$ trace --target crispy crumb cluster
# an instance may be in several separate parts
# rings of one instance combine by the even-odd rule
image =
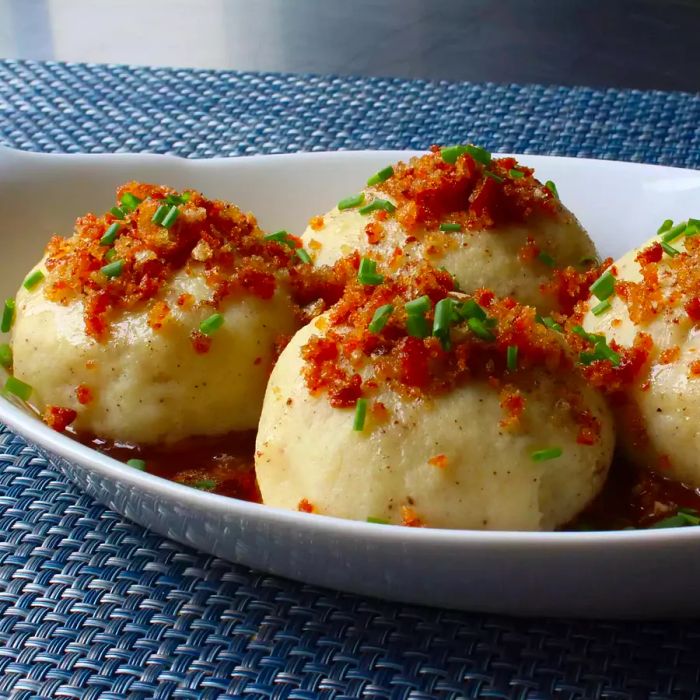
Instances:
[[[513,158],[488,159],[488,164],[480,162],[468,153],[461,153],[453,163],[444,161],[440,146],[432,146],[429,154],[413,158],[407,163],[399,163],[394,167],[392,175],[377,188],[394,199],[397,209],[395,215],[400,224],[409,231],[421,227],[429,229],[435,228],[448,217],[450,221],[459,224],[466,230],[482,230],[509,223],[522,223],[537,215],[554,217],[563,211],[555,194],[533,177],[533,170],[521,165]],[[368,235],[379,235],[368,231]]]
[[[47,247],[46,267],[49,272],[44,292],[50,300],[65,304],[79,297],[83,300],[86,333],[102,343],[108,336],[110,319],[117,310],[128,310],[154,299],[177,271],[195,265],[202,266],[207,284],[211,289],[211,305],[216,308],[223,299],[236,294],[251,295],[264,299],[271,299],[282,276],[289,277],[305,265],[295,253],[300,241],[290,235],[284,240],[266,240],[254,217],[223,201],[208,199],[194,191],[178,194],[166,187],[135,182],[130,182],[117,189],[117,207],[102,216],[90,214],[77,219],[74,234],[69,238],[53,237]],[[150,307],[149,320],[153,329],[159,329],[170,310],[165,302],[159,300]],[[170,213],[172,221],[159,221],[158,210],[162,207]],[[111,226],[113,241],[108,241]]]

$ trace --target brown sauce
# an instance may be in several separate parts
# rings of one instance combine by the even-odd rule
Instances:
[[[172,481],[229,497],[260,503],[261,499],[254,472],[255,430],[211,438],[192,438],[165,447],[140,447],[81,436],[80,441],[120,461],[136,458],[145,460],[147,472]],[[569,530],[616,530],[634,528],[645,528],[675,513],[679,507],[700,511],[700,489],[693,489],[655,474],[635,468],[618,455],[614,461],[607,480],[601,492],[586,510],[564,529]]]

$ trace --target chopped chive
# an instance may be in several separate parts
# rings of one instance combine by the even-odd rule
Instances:
[[[451,346],[450,331],[450,327],[454,317],[454,301],[449,298],[444,298],[436,303],[432,331],[432,335],[438,338],[444,350],[449,350]]]
[[[689,223],[684,232],[685,237],[691,237],[697,235],[700,231],[700,224]]]
[[[439,230],[446,232],[461,232],[462,228],[461,224],[455,223],[451,223],[447,222],[449,223],[444,223],[439,225]]]
[[[510,169],[508,173],[511,178],[514,179],[520,179],[524,177],[525,173],[516,169]]]
[[[497,182],[501,183],[504,182],[504,178],[491,171],[484,170],[484,174],[485,176],[490,178]]]
[[[370,177],[367,181],[367,186],[373,186],[381,183],[387,180],[394,174],[394,170],[392,166],[387,166]]]
[[[514,345],[509,345],[507,348],[506,359],[507,367],[508,371],[512,372],[517,369],[518,359],[518,347]]]
[[[427,338],[430,334],[430,328],[428,322],[423,315],[417,314],[410,314],[407,316],[406,323],[407,331],[409,336],[420,338]]]
[[[182,195],[170,194],[165,197],[165,202],[168,204],[178,206],[176,205],[181,205],[187,202],[191,199],[191,193],[183,193]]]
[[[308,252],[304,249],[300,247],[295,250],[296,255],[303,263],[307,264],[311,264],[312,262],[311,258]]]
[[[122,197],[120,201],[122,210],[128,213],[134,211],[142,201],[142,200],[131,193],[126,192]]]
[[[561,333],[563,332],[563,328],[560,324],[550,317],[543,317],[538,315],[536,318],[537,321],[543,325],[551,330]]]
[[[682,235],[685,231],[688,222],[683,222],[659,234],[663,242],[669,243],[677,238]]]
[[[488,165],[491,163],[492,157],[491,153],[488,151],[472,144],[467,144],[464,148],[469,155],[476,161],[484,165]]]
[[[680,251],[672,246],[668,243],[663,240],[660,244],[662,248],[670,257],[674,257],[681,253]]]
[[[212,491],[216,488],[217,484],[215,480],[209,479],[202,479],[188,484],[193,488],[204,491]]]
[[[470,144],[465,145],[458,145],[446,147],[441,149],[441,157],[445,163],[454,164],[461,155],[468,154],[476,161],[484,165],[489,165],[491,162],[491,154],[484,149]]]
[[[43,280],[45,276],[43,272],[39,269],[35,269],[35,270],[28,274],[23,283],[23,287],[28,290],[32,290]]]
[[[590,286],[589,291],[597,297],[601,302],[607,299],[614,293],[616,279],[609,270],[604,273]]]
[[[4,387],[4,391],[17,397],[26,402],[30,397],[33,391],[32,387],[13,376],[9,376],[6,381]]]
[[[391,304],[387,304],[377,308],[369,325],[368,328],[371,333],[377,334],[381,332],[386,325],[390,317],[394,310],[394,306]]]
[[[2,318],[0,322],[0,331],[5,333],[10,331],[14,319],[15,307],[15,299],[9,298],[5,300]]]
[[[113,222],[107,229],[105,233],[101,238],[99,242],[100,246],[109,246],[113,244],[122,225],[117,222]]]
[[[9,368],[12,364],[13,357],[12,350],[9,344],[5,343],[0,344],[0,366],[5,368]]]
[[[600,316],[611,308],[610,300],[606,300],[601,302],[595,306],[591,308],[591,312],[592,312],[594,316]]]
[[[431,303],[430,298],[426,295],[423,296],[405,303],[405,310],[408,315],[424,315],[431,307]]]
[[[115,206],[110,209],[110,213],[116,218],[122,220],[125,218],[125,212],[121,209],[120,208]]]
[[[269,234],[268,234],[263,237],[265,241],[273,241],[287,246],[293,249],[296,249],[296,243],[286,230],[282,230]]]
[[[365,285],[376,285],[381,284],[384,280],[384,276],[376,272],[377,262],[368,258],[362,258],[360,264],[358,272],[358,280]]]
[[[158,207],[152,217],[151,221],[158,225],[162,225],[164,219],[170,208],[168,204],[162,204],[158,206]]]
[[[143,471],[146,469],[146,462],[141,459],[134,458],[127,460],[126,464],[131,467]]]
[[[596,344],[592,352],[582,352],[579,356],[579,362],[584,365],[589,365],[596,361],[600,361],[609,360],[613,366],[619,366],[621,359],[618,353],[611,349],[604,340]]]
[[[109,262],[113,261],[116,255],[117,254],[115,248],[111,248],[106,251],[105,255],[105,259]]]
[[[206,335],[210,335],[220,329],[224,323],[224,316],[218,312],[210,316],[201,322],[199,328],[200,332]]]
[[[366,522],[369,523],[387,525],[389,524],[389,521],[381,518],[370,516],[366,517]]]
[[[362,192],[355,195],[350,196],[339,201],[337,207],[340,211],[353,208],[360,206],[365,200],[365,196]]]
[[[662,529],[688,526],[696,523],[688,523],[684,516],[681,514],[677,514],[658,521],[649,526],[649,529]]]
[[[545,186],[557,199],[559,198],[559,194],[556,186],[554,182],[550,180],[549,180],[545,182]]]
[[[383,210],[389,213],[393,213],[396,209],[395,205],[388,200],[377,198],[357,211],[362,215],[366,215],[377,210]]]
[[[495,340],[495,336],[489,329],[484,321],[478,318],[472,317],[467,320],[467,325],[474,335],[485,341],[491,341]]]
[[[604,341],[605,339],[603,335],[599,335],[588,333],[581,325],[577,325],[572,328],[572,332],[578,335],[585,340],[592,343],[596,343],[602,340]]]
[[[172,205],[162,220],[161,224],[164,228],[169,229],[174,223],[178,217],[180,212],[177,206]]]
[[[666,219],[660,226],[657,231],[657,234],[660,235],[666,231],[667,231],[672,228],[673,224],[673,220],[669,219]]]
[[[487,314],[484,308],[479,305],[474,299],[468,299],[461,307],[459,311],[460,315],[466,319],[475,318],[484,322],[487,318]]]
[[[353,424],[353,430],[360,432],[364,430],[367,408],[367,399],[363,398],[358,398],[356,403]]]
[[[537,257],[541,262],[550,267],[555,268],[555,261],[552,256],[545,252],[540,252]]]
[[[549,460],[556,459],[562,456],[563,452],[562,448],[558,447],[553,447],[540,450],[533,451],[530,455],[531,459],[536,462],[548,461]]]
[[[102,274],[109,278],[117,278],[122,275],[124,264],[124,260],[115,260],[102,267],[101,270]]]

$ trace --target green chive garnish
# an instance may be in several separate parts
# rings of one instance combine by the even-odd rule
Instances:
[[[182,195],[170,194],[165,197],[165,202],[168,204],[177,206],[185,203],[191,199],[191,193],[183,193]]]
[[[507,366],[508,371],[513,372],[517,369],[518,359],[518,347],[510,344],[507,348],[506,358]]]
[[[12,365],[13,356],[11,347],[6,343],[0,345],[0,366],[1,366],[7,369]]]
[[[604,338],[601,335],[602,340],[597,342],[592,352],[582,352],[579,357],[579,362],[584,365],[589,365],[596,361],[602,361],[606,360],[610,361],[613,366],[619,366],[621,360],[620,355],[610,348]]]
[[[384,280],[384,276],[376,272],[377,262],[368,258],[362,258],[360,264],[358,272],[358,280],[365,285],[376,285],[381,284]]]
[[[111,248],[106,251],[105,255],[105,259],[109,262],[113,261],[116,255],[117,254],[115,248]]]
[[[545,252],[540,252],[537,257],[541,262],[550,267],[555,268],[555,261],[552,256]]]
[[[358,398],[356,403],[353,424],[353,430],[360,432],[364,430],[367,408],[367,399],[363,398]]]
[[[101,238],[99,242],[101,246],[109,246],[113,244],[121,227],[121,224],[117,222],[113,222],[107,229],[105,233]]]
[[[405,310],[408,315],[424,315],[431,307],[431,303],[430,298],[426,295],[423,296],[405,303]]]
[[[5,300],[1,323],[0,324],[0,331],[5,333],[10,331],[14,319],[15,305],[15,299],[9,298]]]
[[[210,316],[201,322],[199,328],[200,332],[206,335],[210,335],[220,329],[224,323],[224,316],[218,312]]]
[[[125,193],[122,197],[120,201],[122,210],[128,213],[134,211],[142,201],[142,200],[131,193]]]
[[[439,339],[444,350],[449,350],[451,346],[450,328],[454,315],[454,301],[448,297],[437,302],[435,309],[432,334]]]
[[[491,163],[492,157],[491,153],[484,149],[479,147],[472,144],[468,144],[464,147],[466,152],[476,161],[484,165],[488,165]]]
[[[161,224],[164,228],[169,229],[173,225],[177,218],[179,214],[179,210],[177,206],[172,205],[162,220]]]
[[[130,459],[126,462],[127,466],[143,471],[146,469],[146,462],[141,459],[134,458]]]
[[[408,314],[406,321],[407,334],[412,337],[425,338],[430,335],[430,328],[428,322],[423,315],[417,314]]]
[[[677,513],[674,515],[663,519],[650,526],[650,528],[665,528],[674,527],[695,526],[700,525],[700,514],[695,510],[683,508],[679,508]]]
[[[124,264],[124,260],[115,260],[102,267],[101,270],[102,274],[109,278],[117,278],[122,275]]]
[[[360,206],[365,200],[365,196],[362,192],[356,195],[350,196],[339,201],[337,207],[340,211],[353,208]]]
[[[556,186],[554,182],[550,180],[549,180],[545,182],[545,186],[557,199],[559,198],[559,194]]]
[[[659,234],[663,242],[669,243],[677,238],[682,235],[685,231],[688,222],[683,222]]]
[[[449,223],[444,223],[439,225],[439,230],[446,232],[459,232],[463,230],[461,224],[455,223],[451,223],[447,222]]]
[[[287,231],[285,230],[281,230],[270,234],[268,234],[263,237],[265,241],[272,241],[280,243],[285,245],[291,248],[296,249],[296,245],[295,241],[291,239]]]
[[[367,205],[358,210],[361,215],[366,215],[378,210],[383,210],[392,213],[397,209],[394,204],[387,200],[377,198]]]
[[[497,182],[502,183],[504,180],[504,178],[490,171],[484,171],[484,175],[492,179]]]
[[[538,315],[535,320],[551,330],[561,333],[563,332],[562,326],[550,317],[543,317]]]
[[[217,482],[211,479],[204,479],[188,484],[193,488],[204,491],[212,491],[216,488]]]
[[[489,329],[484,321],[478,318],[472,317],[467,320],[467,324],[470,330],[479,338],[485,341],[491,341],[495,340],[495,337]]]
[[[45,277],[43,272],[39,269],[35,269],[26,277],[23,283],[24,289],[31,290],[37,286]]]
[[[387,525],[390,523],[386,520],[381,518],[370,516],[366,518],[366,522],[369,523]]]
[[[14,395],[24,401],[27,401],[30,397],[32,393],[32,387],[13,376],[9,376],[4,386],[4,391]]]
[[[616,279],[609,270],[608,270],[590,286],[589,291],[597,297],[601,302],[607,299],[614,293]]]
[[[482,321],[486,321],[487,317],[487,314],[484,308],[479,305],[475,300],[469,299],[463,304],[459,310],[460,315],[466,319],[475,318]]]
[[[170,208],[169,204],[162,204],[158,206],[158,207],[152,217],[151,221],[158,225],[162,225],[164,219]]]
[[[510,169],[508,175],[513,179],[520,179],[524,177],[525,173],[516,169]]]
[[[554,447],[545,449],[533,451],[530,456],[533,461],[538,462],[546,461],[558,458],[562,456],[563,452],[562,448],[558,447]]]
[[[668,243],[663,240],[660,244],[662,248],[670,257],[674,257],[681,253],[680,251],[672,246]]]
[[[373,186],[381,183],[387,180],[394,174],[394,170],[392,166],[387,166],[387,167],[379,171],[372,176],[367,180],[367,186]]]
[[[303,263],[307,264],[311,264],[312,262],[311,258],[307,251],[300,247],[295,250],[297,256]]]
[[[685,237],[691,237],[697,235],[700,231],[700,222],[697,224],[693,223],[689,223],[684,232]]]
[[[368,328],[371,333],[377,334],[381,332],[386,325],[390,317],[394,310],[394,306],[391,304],[387,304],[377,308],[369,325]]]
[[[660,235],[666,231],[667,231],[672,228],[674,222],[670,219],[666,219],[657,230],[657,234]]]
[[[110,213],[116,218],[122,220],[125,218],[125,212],[121,209],[120,208],[115,206],[110,209]]]
[[[601,315],[610,309],[611,305],[609,299],[601,302],[595,306],[591,308],[591,312],[596,316]]]
[[[441,157],[445,163],[454,164],[459,157],[464,154],[468,154],[476,161],[484,165],[489,165],[491,162],[491,153],[482,148],[470,144],[466,145],[459,145],[446,147],[441,149]]]

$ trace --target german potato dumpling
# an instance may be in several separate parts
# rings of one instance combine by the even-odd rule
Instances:
[[[313,218],[301,239],[319,264],[330,264],[356,250],[365,255],[399,264],[406,259],[425,259],[453,274],[463,292],[487,287],[500,296],[512,296],[521,302],[536,306],[542,311],[559,310],[557,296],[552,292],[558,272],[570,266],[580,270],[592,265],[596,257],[594,245],[574,216],[560,203],[553,183],[546,187],[534,178],[532,169],[520,165],[512,158],[493,159],[487,152],[475,147],[455,147],[441,150],[435,147],[431,153],[388,168],[369,180],[371,184],[356,196],[345,200],[324,216]]]
[[[90,215],[79,219],[72,238],[53,238],[39,267],[46,278],[19,291],[12,338],[15,376],[33,388],[31,399],[50,425],[62,429],[70,422],[76,431],[105,439],[143,444],[166,443],[197,435],[214,435],[256,428],[266,384],[280,338],[292,335],[299,326],[286,281],[290,268],[302,264],[286,244],[265,240],[253,217],[224,202],[211,201],[194,192],[178,195],[164,188],[133,183],[120,189],[121,208],[100,218]],[[163,226],[163,210],[175,219]]]
[[[473,298],[453,293],[449,274],[423,268],[371,287],[351,284],[337,306],[299,331],[280,356],[267,389],[256,445],[256,472],[264,504],[346,518],[431,527],[524,530],[550,530],[569,522],[596,496],[605,479],[614,448],[611,421],[604,399],[575,373],[560,335],[536,322],[534,310],[483,292]],[[438,335],[424,335],[426,325]]]
[[[620,440],[629,458],[641,467],[653,466],[661,475],[700,488],[700,332],[700,237],[683,235],[683,230],[696,231],[696,227],[686,224],[668,229],[639,248],[623,256],[609,271],[608,278],[615,288],[600,308],[600,299],[593,297],[582,324],[587,331],[604,335],[612,346],[635,354],[635,363],[619,385],[612,383],[618,394],[614,403],[618,420]],[[602,383],[612,384],[603,376]]]

